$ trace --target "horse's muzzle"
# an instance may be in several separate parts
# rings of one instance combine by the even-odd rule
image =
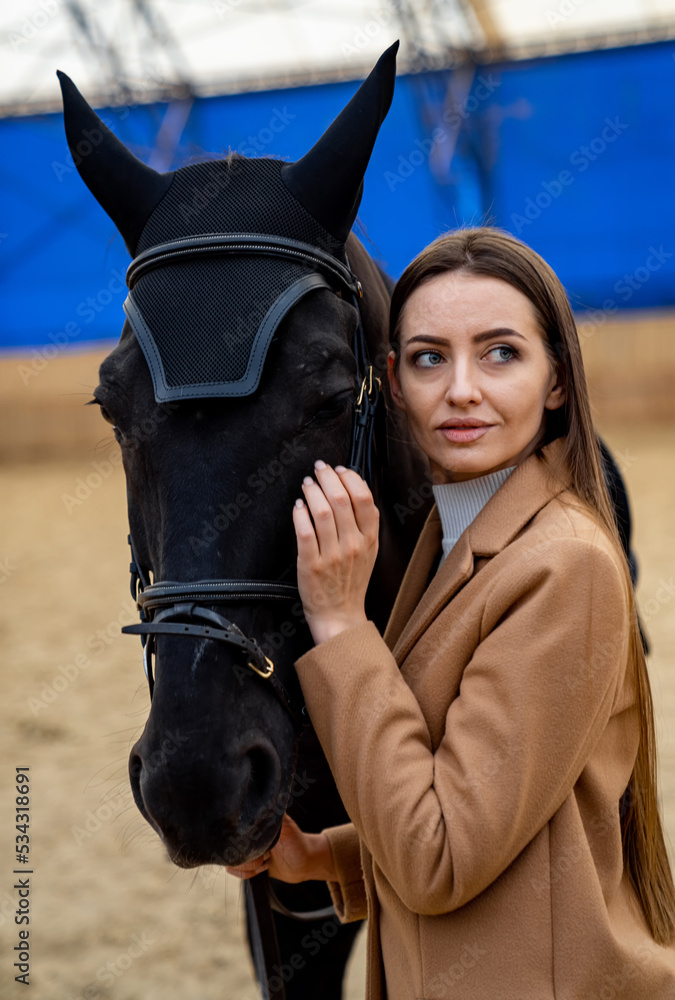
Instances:
[[[263,732],[249,732],[217,767],[200,768],[198,761],[190,761],[179,751],[171,757],[161,750],[154,750],[141,738],[132,750],[129,767],[132,791],[140,812],[162,839],[173,862],[181,867],[188,868],[206,864],[235,865],[259,856],[276,840],[288,798],[282,787],[281,764],[275,748]]]

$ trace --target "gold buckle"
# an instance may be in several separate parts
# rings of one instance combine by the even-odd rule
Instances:
[[[373,393],[373,371],[372,366],[369,366],[368,373],[363,379],[359,395],[356,404],[357,409],[361,405],[366,388],[366,383],[368,383],[367,395],[370,400]],[[383,386],[379,377],[375,377],[375,381],[376,381],[380,390]]]
[[[267,656],[263,656],[268,666],[267,670],[263,670],[258,667],[253,660],[248,660],[248,666],[257,674],[264,679],[271,677],[274,672],[274,664]]]

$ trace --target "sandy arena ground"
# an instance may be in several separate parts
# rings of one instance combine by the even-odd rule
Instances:
[[[64,498],[94,471],[95,454],[89,462],[2,466],[0,472],[3,515],[0,548],[0,625],[3,641],[0,746],[0,997],[56,1000],[104,997],[113,1000],[253,1000],[257,997],[244,944],[239,882],[219,870],[182,871],[173,867],[133,804],[126,774],[128,750],[141,729],[148,710],[148,696],[137,639],[118,635],[120,626],[136,619],[128,592],[125,497],[122,468],[115,467],[70,511]],[[662,800],[670,840],[675,842],[675,608],[672,579],[675,556],[675,472],[675,426],[655,428],[637,424],[602,428],[628,480],[635,519],[635,545],[641,568],[639,599],[653,648],[650,662],[659,731]],[[13,779],[16,766],[30,766],[32,800],[31,993],[13,981],[12,949],[16,942],[14,876]],[[361,1000],[364,973],[362,941],[350,971],[345,1000]],[[99,455],[111,453],[106,439]]]

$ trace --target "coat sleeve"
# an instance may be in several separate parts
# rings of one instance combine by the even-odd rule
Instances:
[[[372,621],[347,630],[302,655],[296,665],[308,709],[351,820],[384,875],[411,912],[433,915],[448,912],[468,902],[491,884],[521,852],[568,797],[609,720],[614,695],[626,668],[628,628],[627,584],[617,562],[607,551],[575,537],[553,541],[539,559],[512,560],[496,579],[482,612],[481,639],[463,673],[459,695],[450,704],[443,738],[434,753],[421,708]]]
[[[360,840],[357,830],[351,822],[340,826],[328,828],[323,831],[329,842],[331,853],[338,880],[327,882],[337,915],[341,922],[346,923],[367,918],[367,898],[361,862]]]

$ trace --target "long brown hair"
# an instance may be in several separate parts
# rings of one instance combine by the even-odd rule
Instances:
[[[652,696],[629,572],[602,469],[598,437],[594,427],[576,325],[565,291],[552,269],[535,251],[509,234],[493,227],[459,229],[434,241],[405,269],[394,290],[390,316],[390,339],[398,367],[400,325],[405,304],[416,287],[438,274],[456,271],[501,279],[522,292],[533,306],[552,365],[556,365],[565,385],[565,403],[559,409],[547,412],[546,442],[562,436],[565,440],[564,458],[571,472],[571,489],[613,540],[623,562],[630,602],[629,667],[635,679],[637,708],[639,719],[639,741],[636,761],[620,807],[624,866],[641,904],[652,936],[660,944],[670,944],[675,938],[675,890],[658,809],[656,749]]]

